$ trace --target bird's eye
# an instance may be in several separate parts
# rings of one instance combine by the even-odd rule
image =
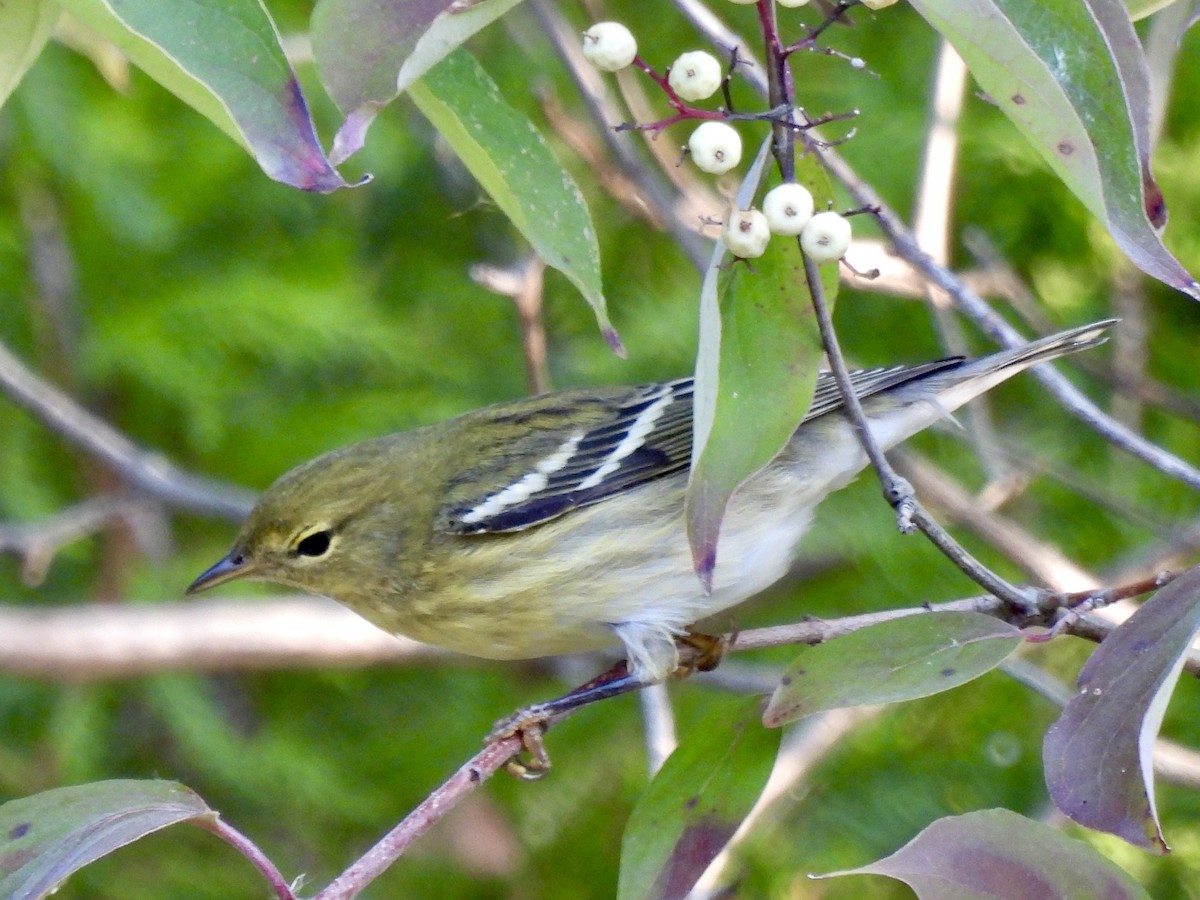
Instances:
[[[330,532],[326,530],[319,530],[306,535],[295,545],[295,553],[300,556],[313,557],[323,556],[330,548],[332,537]]]

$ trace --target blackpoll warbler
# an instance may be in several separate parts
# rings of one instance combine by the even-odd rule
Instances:
[[[367,441],[322,455],[282,476],[260,499],[227,556],[203,573],[188,589],[194,593],[237,578],[269,579],[335,598],[387,631],[476,656],[506,659],[530,658],[623,644],[630,664],[625,687],[661,681],[675,669],[679,658],[676,641],[691,624],[759,593],[784,575],[821,499],[849,482],[867,461],[847,418],[832,375],[821,373],[810,411],[784,450],[734,494],[722,527],[711,591],[706,594],[694,570],[683,516],[692,440],[693,386],[691,378],[638,386],[563,391],[502,403],[438,424]],[[890,448],[1026,367],[1102,343],[1107,321],[1041,339],[973,361],[957,359],[855,372],[852,381],[879,445]]]

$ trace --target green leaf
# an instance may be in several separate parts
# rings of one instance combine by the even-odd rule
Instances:
[[[1078,692],[1046,734],[1044,745],[1045,778],[1053,801],[1069,817],[1087,827],[1115,834],[1135,845],[1162,853],[1167,849],[1156,814],[1153,787],[1152,749],[1168,702],[1200,624],[1200,570],[1193,570],[1167,585],[1116,630],[1093,653],[1079,675]]]
[[[317,138],[304,95],[283,50],[273,21],[259,0],[61,0],[66,9],[125,52],[137,66],[244,146],[270,178],[307,191],[327,192],[348,186],[326,157]]]
[[[776,727],[823,710],[852,706],[898,702],[923,697],[954,688],[987,672],[1004,660],[1024,640],[1016,628],[990,616],[967,612],[942,612],[912,615],[879,623],[805,649],[783,676],[763,715],[764,725]]]
[[[709,588],[717,557],[720,527],[729,500],[738,486],[768,463],[788,441],[810,406],[821,358],[822,344],[805,275],[803,259],[796,239],[774,236],[765,254],[750,265],[727,259],[724,245],[719,242],[701,288],[700,341],[696,370],[693,464],[688,488],[687,509],[689,536],[697,574]],[[812,155],[797,161],[796,179],[810,190],[820,210],[833,195],[826,174]],[[767,147],[765,143],[734,201],[743,209],[752,205],[760,183]],[[821,280],[831,312],[838,287],[837,265],[823,266]]]
[[[190,820],[217,816],[193,791],[176,782],[160,780],[113,780],[56,789],[8,802],[0,807],[0,896],[33,899],[51,894],[71,873],[117,849],[169,825]]]
[[[24,2],[0,3],[0,105],[1,107],[40,54],[60,13],[60,8],[56,0],[28,0]]]
[[[717,710],[680,744],[644,792],[632,812],[623,838],[618,894],[619,900],[683,897],[732,836],[761,793],[773,767],[778,748],[778,732],[764,729],[758,723],[760,699],[745,698]]]
[[[311,19],[311,36],[314,55],[322,80],[333,99],[347,117],[334,140],[332,159],[338,164],[362,148],[367,130],[378,112],[467,39],[518,4],[522,0],[479,0],[470,4],[456,4],[449,0],[319,0]]]
[[[1158,11],[1180,1],[1178,0],[1124,0],[1132,21],[1138,21]]]
[[[546,263],[560,271],[574,283],[592,307],[606,340],[620,355],[624,353],[620,340],[609,321],[601,281],[599,250],[595,233],[585,201],[575,182],[557,161],[544,138],[526,117],[506,103],[494,82],[467,52],[458,49],[409,89],[415,104],[440,132],[482,186]]]
[[[1089,846],[1044,825],[1005,809],[991,809],[936,820],[897,852],[881,860],[856,869],[817,876],[827,878],[867,874],[883,875],[907,883],[921,900],[1019,900],[1023,898],[1055,898],[1059,900],[1149,900],[1149,895],[1125,872]]]
[[[1020,130],[1061,180],[1107,227],[1113,238],[1136,266],[1166,284],[1200,299],[1200,285],[1163,246],[1158,232],[1167,220],[1163,198],[1150,172],[1149,79],[1145,58],[1125,5],[1117,0],[911,0],[913,6],[955,47],[990,98]]]

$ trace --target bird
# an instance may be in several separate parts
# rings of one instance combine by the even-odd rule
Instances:
[[[613,647],[624,648],[625,668],[581,692],[582,702],[666,680],[677,668],[693,624],[764,591],[785,575],[822,499],[854,478],[868,463],[831,372],[819,372],[810,408],[779,454],[735,491],[725,512],[710,588],[696,575],[687,533],[685,503],[692,452],[694,381],[688,378],[631,386],[564,390],[503,402],[438,423],[337,448],[285,473],[261,495],[226,555],[202,573],[186,591],[193,594],[238,579],[266,580],[332,597],[386,631],[480,658],[526,659]],[[1102,344],[1113,319],[1061,332],[973,360],[958,357],[855,371],[850,379],[875,440],[883,450],[894,446],[1025,368]]]

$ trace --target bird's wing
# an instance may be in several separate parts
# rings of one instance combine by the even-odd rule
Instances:
[[[665,475],[684,469],[690,462],[692,430],[692,379],[688,378],[597,395],[568,392],[547,395],[541,404],[509,414],[504,405],[487,410],[493,430],[512,433],[505,455],[487,460],[488,471],[465,470],[450,482],[447,501],[436,519],[439,530],[460,534],[511,532],[524,529]],[[489,485],[485,493],[479,490],[480,483]]]
[[[486,472],[481,466],[463,470],[451,482],[436,522],[439,531],[455,534],[501,533],[525,529],[687,467],[692,453],[693,379],[686,378],[601,394],[570,392],[546,395],[541,404],[511,412],[503,405],[483,411],[494,430],[512,432],[504,454],[489,454]],[[959,357],[913,366],[898,366],[853,372],[850,379],[860,399],[962,363]],[[843,402],[831,372],[821,372],[804,422],[840,409]]]
[[[964,357],[951,357],[916,365],[899,365],[854,371],[849,373],[854,392],[860,400],[890,389],[925,377],[933,373],[962,365]],[[812,401],[802,423],[842,408],[844,404],[833,373],[826,371],[820,371]]]

